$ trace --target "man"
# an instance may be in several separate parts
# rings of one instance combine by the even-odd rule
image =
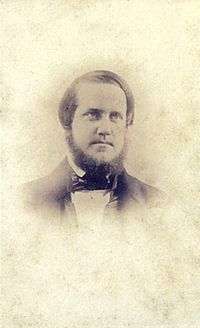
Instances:
[[[129,126],[133,123],[134,109],[134,101],[132,93],[126,82],[115,73],[108,71],[94,71],[83,75],[75,80],[65,93],[59,108],[59,118],[65,132],[67,147],[67,156],[54,172],[46,177],[30,183],[26,187],[26,192],[29,196],[29,204],[35,209],[52,209],[67,217],[76,217],[93,216],[101,213],[100,217],[123,216],[127,213],[152,204],[159,196],[158,190],[138,180],[127,173],[124,167],[124,161],[127,145],[127,133]]]

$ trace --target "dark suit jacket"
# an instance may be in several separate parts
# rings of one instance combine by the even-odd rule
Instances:
[[[23,186],[23,191],[26,208],[31,208],[34,210],[39,211],[43,209],[44,213],[48,213],[49,210],[56,215],[59,213],[61,214],[65,211],[65,216],[67,212],[71,216],[75,216],[75,210],[71,200],[71,195],[70,191],[71,185],[71,175],[72,171],[66,158],[65,158],[51,174],[43,178],[28,183]],[[113,197],[106,207],[106,215],[124,213],[127,208],[131,208],[153,206],[163,197],[163,194],[155,188],[146,184],[131,176],[124,169],[118,180],[117,186],[113,193]]]

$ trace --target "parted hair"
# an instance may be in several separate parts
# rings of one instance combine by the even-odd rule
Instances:
[[[112,84],[116,85],[122,89],[125,94],[126,98],[127,107],[126,118],[126,122],[127,126],[133,124],[134,112],[134,99],[133,94],[127,82],[123,79],[117,74],[111,71],[101,70],[95,70],[97,71],[92,71],[81,76],[75,79],[72,83],[67,89],[59,105],[59,118],[60,122],[65,129],[70,128],[73,121],[74,114],[78,106],[78,102],[77,91],[78,87],[81,82],[90,82],[105,83]]]

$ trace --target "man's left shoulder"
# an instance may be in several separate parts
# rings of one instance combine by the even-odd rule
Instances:
[[[146,183],[128,174],[127,173],[126,179],[128,187],[129,192],[133,198],[137,200],[139,202],[146,203],[144,204],[149,205],[156,206],[157,205],[166,203],[168,198],[166,194],[162,191],[157,188]]]

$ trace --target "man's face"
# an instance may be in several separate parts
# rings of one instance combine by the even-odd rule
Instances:
[[[88,82],[82,82],[79,86],[77,92],[78,104],[79,104],[75,112],[72,124],[72,139],[75,146],[81,150],[86,157],[90,158],[98,164],[105,163],[109,163],[116,159],[123,151],[125,142],[126,128],[126,109],[127,111],[126,97],[123,91],[116,85],[106,83]]]

